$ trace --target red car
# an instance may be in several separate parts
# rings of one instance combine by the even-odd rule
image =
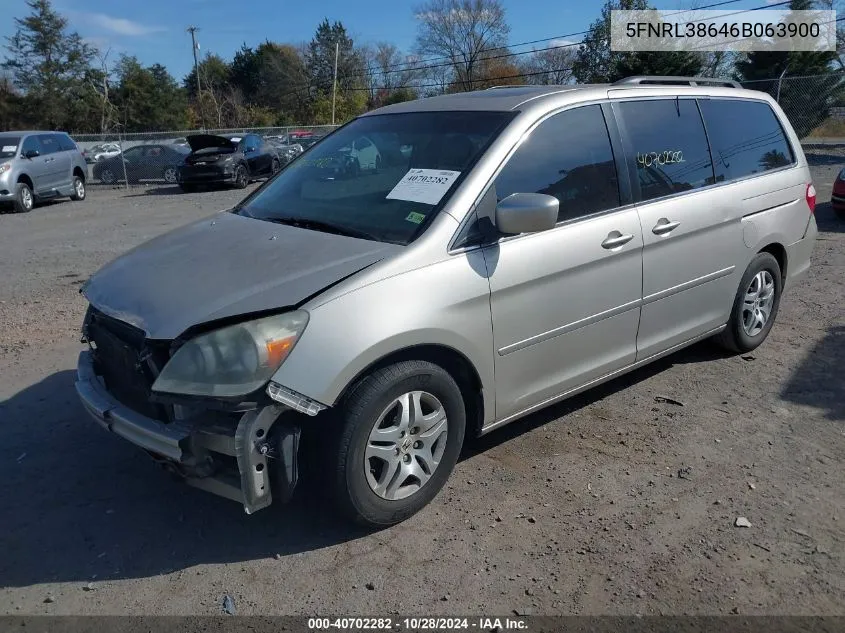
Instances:
[[[831,198],[831,205],[834,211],[839,218],[845,220],[845,168],[839,172],[839,173],[833,185],[833,190]]]

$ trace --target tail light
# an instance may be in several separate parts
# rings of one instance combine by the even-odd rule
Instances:
[[[809,208],[811,214],[813,214],[816,206],[816,191],[812,183],[808,183],[806,189],[806,201]]]

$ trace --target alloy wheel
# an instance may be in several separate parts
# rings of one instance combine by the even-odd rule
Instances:
[[[28,211],[32,209],[34,201],[33,196],[31,192],[28,187],[23,187],[21,191],[21,201],[24,208]]]
[[[765,327],[771,314],[774,302],[775,292],[775,282],[769,270],[762,270],[753,277],[745,293],[743,304],[742,319],[743,329],[748,336],[757,336]]]
[[[412,391],[395,398],[383,411],[377,419],[369,436],[365,451],[364,466],[367,481],[372,491],[382,498],[393,501],[406,498],[416,493],[429,481],[439,465],[445,450],[448,434],[448,421],[445,408],[435,396],[425,391]]]

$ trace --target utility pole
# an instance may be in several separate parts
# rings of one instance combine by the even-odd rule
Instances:
[[[198,60],[197,55],[198,45],[196,41],[196,34],[199,30],[199,28],[194,26],[187,27],[187,32],[191,35],[192,43],[192,49],[194,64],[196,84],[197,84],[197,102],[201,120],[202,128],[205,129],[206,127],[204,116],[204,110],[202,106],[200,77],[198,69]]]
[[[338,63],[339,49],[339,42],[336,42],[336,46],[334,66],[333,86],[332,103],[332,125],[335,125],[335,106],[336,102],[337,82]]]
[[[783,79],[788,69],[789,63],[787,63],[783,71],[779,77],[778,81],[777,88],[776,102],[780,102],[781,87]]]

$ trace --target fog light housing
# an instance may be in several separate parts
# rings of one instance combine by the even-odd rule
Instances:
[[[285,405],[290,407],[295,410],[313,417],[328,407],[305,396],[276,383],[270,382],[267,388],[268,395],[274,400]]]

